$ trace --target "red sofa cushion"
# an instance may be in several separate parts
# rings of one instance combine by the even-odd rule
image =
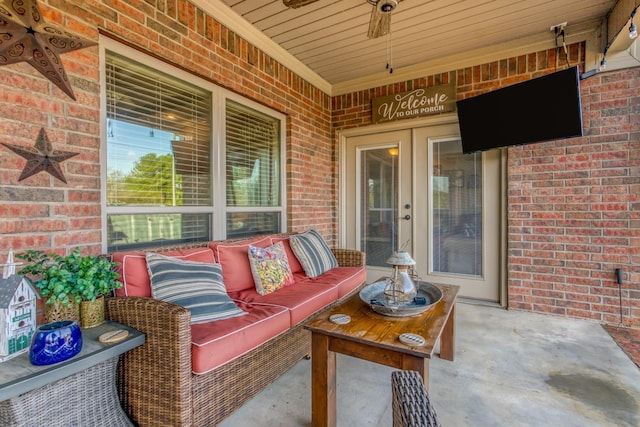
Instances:
[[[216,261],[222,265],[223,279],[227,292],[239,291],[244,289],[255,288],[251,269],[248,257],[248,249],[249,245],[265,248],[273,244],[271,236],[261,236],[256,238],[233,242],[212,242],[208,245],[213,250]]]
[[[231,299],[254,303],[264,304],[288,308],[291,316],[291,326],[295,325],[304,320],[317,311],[336,301],[338,297],[338,288],[319,283],[306,283],[302,284],[296,283],[296,284],[280,289],[272,293],[265,295],[258,294],[255,289],[247,289],[231,293]]]
[[[269,305],[247,304],[240,301],[235,301],[240,308],[248,313],[247,315],[201,324],[191,325],[192,339],[191,353],[192,363],[192,371],[196,374],[203,374],[216,368],[258,347],[271,338],[276,336],[290,328],[290,317],[287,308]]]
[[[319,276],[312,278],[306,276],[300,275],[295,276],[296,283],[303,285],[307,285],[313,283],[330,285],[336,287],[338,290],[338,298],[341,298],[349,294],[359,286],[365,282],[366,278],[366,270],[361,267],[337,267],[326,272]]]
[[[293,274],[294,273],[304,272],[302,265],[298,259],[295,255],[290,245],[290,241],[289,237],[279,236],[273,236],[273,242],[274,244],[280,241],[282,241],[286,252],[290,268]]]
[[[145,253],[138,251],[134,252],[117,252],[112,255],[112,260],[118,263],[117,270],[120,275],[119,279],[124,285],[120,288],[115,290],[116,296],[128,296],[151,297],[151,293],[150,280],[146,262]],[[213,252],[209,247],[201,247],[176,251],[158,252],[164,255],[174,257],[183,260],[207,263],[211,264],[215,263]]]

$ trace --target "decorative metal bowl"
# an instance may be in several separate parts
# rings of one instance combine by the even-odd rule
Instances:
[[[416,316],[430,309],[442,299],[442,291],[436,286],[430,283],[421,281],[415,281],[417,289],[416,298],[408,302],[389,303],[385,298],[385,289],[389,283],[389,278],[372,283],[366,286],[360,291],[360,298],[375,312],[388,316],[397,317]],[[421,298],[425,298],[423,304]]]

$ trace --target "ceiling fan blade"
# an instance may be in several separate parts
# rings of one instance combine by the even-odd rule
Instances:
[[[287,7],[292,8],[298,8],[312,3],[318,0],[283,0],[283,4]]]
[[[385,35],[389,33],[390,29],[391,17],[391,13],[381,13],[377,6],[373,6],[369,24],[368,35],[369,38],[377,38]]]

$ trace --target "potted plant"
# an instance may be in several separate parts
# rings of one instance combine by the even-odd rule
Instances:
[[[121,283],[117,279],[118,275],[114,268],[115,263],[104,257],[94,256],[82,256],[80,248],[76,248],[72,253],[64,256],[53,253],[45,253],[41,251],[29,250],[22,254],[17,254],[16,258],[22,259],[28,263],[20,272],[32,276],[36,285],[45,301],[45,318],[47,322],[69,319],[70,313],[66,312],[65,308],[79,306],[79,314],[72,318],[79,319],[82,327],[96,326],[104,322],[104,300],[103,296],[120,287]]]

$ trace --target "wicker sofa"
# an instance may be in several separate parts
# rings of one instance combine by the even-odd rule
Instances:
[[[257,294],[252,283],[238,287],[238,277],[249,278],[242,256],[246,257],[247,244],[255,244],[256,240],[210,242],[169,248],[158,248],[153,251],[180,258],[209,249],[213,251],[215,262],[221,264],[227,292],[234,302],[250,314],[231,319],[219,320],[202,325],[191,325],[191,312],[184,307],[146,296],[132,296],[132,286],[124,286],[119,296],[107,300],[107,317],[146,333],[145,344],[121,356],[117,378],[118,390],[123,407],[135,423],[142,426],[213,426],[221,421],[310,353],[310,334],[302,325],[305,319],[355,291],[365,280],[365,254],[359,251],[343,249],[331,249],[339,266],[311,279],[302,271],[285,235],[273,235],[257,244],[265,245],[282,240],[286,249],[296,283],[265,296]],[[122,252],[109,255],[120,264],[121,279],[126,282],[128,278],[138,279],[142,276],[140,257],[144,257],[144,252]],[[209,340],[206,334],[214,334]]]

